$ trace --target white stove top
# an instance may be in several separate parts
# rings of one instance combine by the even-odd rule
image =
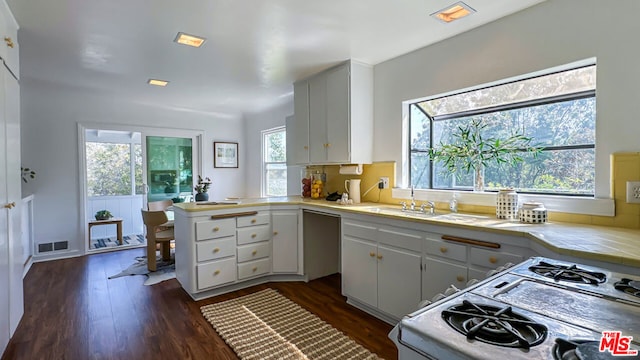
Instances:
[[[621,331],[622,336],[633,336],[632,350],[640,348],[640,297],[615,289],[614,284],[624,278],[639,278],[629,275],[615,273],[602,269],[541,258],[532,258],[508,270],[406,316],[394,330],[398,347],[407,347],[419,356],[409,358],[430,359],[554,359],[554,353],[562,339],[572,341],[600,341],[603,331]],[[550,278],[531,272],[530,267],[542,262],[545,267],[541,273],[546,274],[546,265],[560,265],[560,271],[553,270],[553,275],[570,269],[566,278]],[[493,344],[496,335],[507,336],[506,342],[521,346],[519,341],[512,342],[520,336],[534,340],[520,348]],[[585,281],[576,280],[575,273],[589,272]],[[540,325],[523,325],[522,317]],[[514,314],[515,320],[503,319],[509,314]],[[544,329],[542,339],[535,329]],[[471,329],[475,336],[464,335]],[[456,325],[460,318],[465,325]],[[467,321],[468,308],[472,314]],[[475,304],[469,307],[467,300]],[[604,353],[598,355],[611,355]]]

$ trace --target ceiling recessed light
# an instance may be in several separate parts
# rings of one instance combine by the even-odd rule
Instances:
[[[430,15],[446,23],[448,23],[466,16],[476,12],[473,8],[461,1]]]
[[[190,35],[182,32],[179,32],[174,40],[174,42],[181,44],[199,48],[206,40],[205,38],[199,37],[194,35]]]
[[[169,81],[162,80],[156,79],[149,79],[148,82],[148,84],[158,86],[164,87],[168,85]]]

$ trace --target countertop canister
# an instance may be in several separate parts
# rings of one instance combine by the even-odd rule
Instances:
[[[539,224],[547,222],[547,216],[548,218],[547,210],[542,203],[538,202],[525,202],[519,211],[519,218],[521,222],[526,223]]]
[[[496,204],[496,216],[498,219],[513,220],[517,219],[518,215],[518,196],[517,192],[513,189],[500,189],[497,195]]]

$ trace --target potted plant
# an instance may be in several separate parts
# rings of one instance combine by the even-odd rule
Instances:
[[[211,180],[207,176],[204,180],[199,174],[198,176],[198,182],[196,186],[194,186],[194,190],[196,191],[195,200],[198,201],[207,201],[209,197],[207,192],[211,184]]]
[[[107,210],[101,210],[97,212],[96,212],[95,216],[96,220],[107,220],[113,217],[113,215]]]
[[[442,163],[450,174],[460,175],[460,170],[470,174],[471,170],[475,173],[474,186],[474,191],[484,191],[484,167],[493,161],[499,165],[507,164],[513,166],[524,160],[522,156],[523,151],[536,157],[542,148],[531,145],[533,138],[525,136],[521,132],[516,132],[503,139],[492,137],[486,137],[482,136],[482,131],[488,125],[480,120],[475,119],[465,125],[458,127],[457,131],[452,134],[453,141],[446,144],[442,142],[437,146],[429,149],[428,154],[432,160]]]

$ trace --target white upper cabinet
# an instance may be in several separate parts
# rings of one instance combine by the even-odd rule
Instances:
[[[1,32],[0,56],[13,75],[17,78],[19,78],[19,47],[17,39],[18,25],[5,1],[0,1],[0,34]]]
[[[304,80],[294,84],[294,115],[293,119],[287,119],[286,127],[287,140],[287,165],[303,165],[309,163],[309,85],[308,81]]]
[[[302,149],[300,156],[294,155],[294,160],[289,164],[327,164],[372,163],[373,109],[373,72],[370,66],[349,61],[336,67],[329,69],[310,78],[294,83],[295,133],[299,134],[290,146]],[[308,139],[308,148],[304,148],[304,139]],[[306,137],[301,132],[308,129]],[[302,158],[303,154],[309,158]]]

